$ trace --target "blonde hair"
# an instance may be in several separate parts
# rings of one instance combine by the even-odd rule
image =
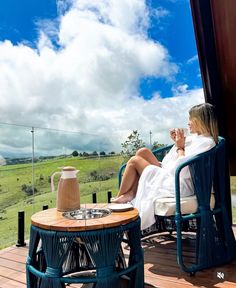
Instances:
[[[204,103],[202,104],[196,105],[192,107],[189,111],[189,116],[191,120],[196,126],[201,134],[210,134],[213,138],[216,144],[218,141],[218,134],[219,136],[218,129],[217,120],[214,106],[208,103]]]

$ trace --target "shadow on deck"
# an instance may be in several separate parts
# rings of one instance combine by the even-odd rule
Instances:
[[[176,250],[175,235],[159,234],[158,235],[147,237],[143,244],[144,253],[145,285],[146,288],[156,287],[165,288],[170,288],[205,287],[209,288],[214,287],[227,288],[236,287],[236,261],[226,265],[204,270],[196,273],[196,276],[191,276],[180,269],[176,262]],[[28,245],[24,247],[19,248],[15,246],[9,247],[0,251],[0,288],[20,288],[26,287],[25,266],[25,262],[28,251]],[[193,252],[191,234],[188,234],[184,241],[185,243],[184,255],[186,263],[193,263]],[[92,287],[88,285],[77,285],[73,284],[68,287]],[[235,236],[236,234],[236,225],[233,226]]]

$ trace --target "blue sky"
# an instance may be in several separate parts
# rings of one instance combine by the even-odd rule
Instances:
[[[11,40],[15,44],[24,41],[28,41],[33,43],[37,37],[37,31],[36,24],[39,19],[57,18],[57,6],[55,0],[39,0],[41,1],[33,0],[8,0],[6,1],[0,1],[0,41],[7,39]]]
[[[185,0],[98,0],[94,1],[84,0],[20,0],[0,1],[0,82],[2,88],[0,92],[0,122],[4,122],[60,129],[81,131],[99,135],[111,135],[108,146],[127,136],[132,130],[137,129],[147,138],[147,131],[152,130],[154,138],[166,143],[167,135],[162,132],[173,126],[186,126],[187,111],[192,105],[203,102],[203,93],[189,1]]]
[[[154,17],[152,26],[149,30],[150,37],[159,41],[166,46],[172,59],[172,60],[179,65],[179,72],[175,77],[174,83],[178,86],[187,82],[189,89],[198,87],[202,87],[202,85],[199,68],[196,45],[193,28],[191,12],[189,1],[174,1],[158,0],[160,1],[151,0],[147,2],[149,7],[153,8],[161,7],[168,12],[165,19],[160,20],[160,27],[158,22],[156,22]],[[169,82],[162,79],[151,78],[153,79],[144,79],[141,83],[141,88],[148,98],[155,89],[161,90],[161,97],[168,97],[172,94],[171,90],[173,86],[173,81]]]
[[[167,48],[172,59],[176,63],[178,63],[180,71],[175,77],[175,82],[177,86],[187,82],[189,89],[198,87],[202,87],[198,59],[193,57],[197,55],[190,8],[188,1],[179,0],[177,5],[176,1],[160,0],[148,0],[146,2],[150,10],[157,9],[167,17],[157,21],[155,14],[151,18],[152,23],[148,31],[149,37],[162,43]],[[0,41],[8,39],[15,44],[22,42],[34,47],[38,36],[38,21],[45,19],[56,19],[58,15],[57,0],[42,0],[38,1],[26,0],[16,1],[18,0],[9,0],[7,1],[0,1]],[[160,91],[161,97],[170,97],[173,93],[173,83],[164,79],[159,79],[155,77],[146,77],[141,79],[139,84],[140,94],[147,99],[151,98],[155,91]]]

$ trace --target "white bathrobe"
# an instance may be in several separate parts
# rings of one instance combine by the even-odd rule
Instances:
[[[133,206],[139,210],[139,214],[141,218],[141,230],[146,229],[155,223],[154,210],[154,203],[156,199],[171,197],[175,197],[175,173],[177,166],[196,155],[209,150],[216,145],[212,137],[194,134],[186,137],[185,146],[185,156],[178,156],[175,144],[162,161],[162,168],[154,165],[150,165],[146,167],[140,177],[136,197],[132,202]],[[180,189],[181,197],[186,197],[194,194],[193,186],[188,166],[186,167],[180,172]]]

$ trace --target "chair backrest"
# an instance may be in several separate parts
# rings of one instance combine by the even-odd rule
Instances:
[[[225,139],[221,137],[219,137],[219,141],[216,147],[215,165],[214,182],[213,182],[215,194],[216,203],[215,206],[216,208],[224,206],[226,210],[228,215],[228,218],[232,226],[232,212],[231,199],[230,180],[229,165],[228,160],[226,157],[226,148]]]
[[[215,201],[216,199],[215,207],[222,207],[222,205],[226,205],[226,198],[230,198],[230,195],[226,195],[226,192],[230,194],[230,191],[225,190],[226,177],[225,168],[225,139],[219,136],[219,141],[215,147],[208,151],[197,155],[193,157],[179,166],[176,171],[176,199],[180,198],[180,173],[182,169],[186,166],[188,166],[190,171],[195,192],[198,202],[199,208],[207,206],[210,210],[210,199],[213,187],[215,194]],[[180,207],[176,207],[176,211],[180,211]]]
[[[182,266],[185,271],[195,271],[230,262],[236,257],[236,244],[231,225],[231,218],[227,207],[228,203],[226,200],[230,193],[226,188],[225,184],[229,175],[225,172],[227,163],[225,153],[225,140],[221,137],[219,137],[219,141],[215,147],[208,151],[197,155],[179,166],[176,171],[176,211],[175,218],[177,229],[178,255],[178,261]],[[196,257],[196,263],[192,267],[188,268],[183,264],[181,234],[181,223],[186,219],[196,219],[197,226]],[[180,173],[184,166],[188,166],[190,171],[195,192],[198,202],[198,212],[188,215],[181,215],[180,208]],[[211,209],[210,204],[210,199],[212,191],[212,186],[214,190],[216,203],[214,209]]]

